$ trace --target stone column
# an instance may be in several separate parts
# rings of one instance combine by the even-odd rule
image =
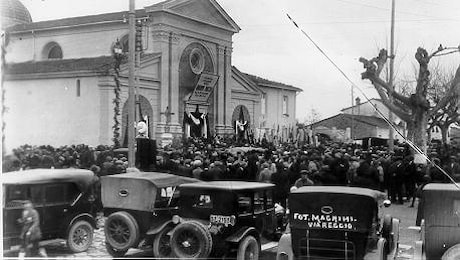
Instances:
[[[161,137],[160,135],[166,131],[166,117],[164,113],[168,107],[173,114],[169,123],[169,132],[175,134],[180,134],[182,130],[178,121],[179,101],[178,103],[179,87],[179,55],[177,48],[180,39],[178,34],[171,31],[157,30],[152,33],[153,41],[153,52],[161,52],[161,59],[160,64],[161,68],[160,75],[161,80],[159,96],[159,111],[154,111],[154,113],[158,113],[159,122],[156,122],[157,128],[155,132],[157,133],[157,137]]]
[[[232,47],[230,46],[226,46],[225,50],[224,69],[225,73],[224,78],[224,94],[223,101],[224,99],[225,112],[223,116],[224,117],[223,119],[225,123],[225,132],[228,134],[233,133],[233,128],[231,120],[232,120],[232,116],[231,95],[231,72],[232,68],[231,63]]]
[[[178,49],[180,38],[179,34],[170,31],[169,36],[168,49],[169,47],[168,64],[169,80],[170,84],[169,89],[169,99],[168,101],[170,110],[173,114],[171,116],[170,129],[171,133],[178,134],[182,134],[182,122],[179,122],[179,108],[180,104],[179,95],[179,70],[180,58],[181,54]]]
[[[219,76],[219,80],[215,89],[216,102],[214,104],[215,110],[215,114],[216,126],[215,124],[217,134],[221,135],[225,133],[225,126],[224,115],[226,110],[224,96],[225,98],[225,78],[226,80],[225,73],[226,75],[225,66],[225,48],[227,47],[221,45],[217,45],[217,58],[216,71]]]
[[[163,30],[157,30],[152,32],[153,42],[152,46],[153,52],[157,53],[161,53],[160,66],[160,80],[161,78],[158,105],[159,111],[154,111],[154,113],[158,113],[159,122],[156,122],[156,134],[155,138],[159,138],[161,133],[164,133],[166,117],[159,113],[166,111],[166,107],[168,106],[170,86],[169,77],[169,33]]]

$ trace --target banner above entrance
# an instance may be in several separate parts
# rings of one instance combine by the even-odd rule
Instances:
[[[207,102],[216,84],[219,77],[218,75],[211,74],[205,73],[201,73],[198,81],[192,94],[189,99],[190,101],[201,102]]]

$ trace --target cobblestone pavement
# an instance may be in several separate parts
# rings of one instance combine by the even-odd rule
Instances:
[[[413,250],[415,242],[420,236],[419,232],[411,228],[415,225],[416,211],[416,207],[413,208],[409,207],[409,203],[407,202],[402,205],[392,205],[391,207],[384,209],[385,214],[389,214],[400,219],[401,221],[399,242],[400,246],[397,259],[400,260],[404,260],[411,259],[413,254]],[[45,248],[48,254],[49,258],[60,259],[113,259],[107,252],[105,248],[105,240],[103,228],[95,230],[93,242],[89,249],[85,252],[75,254],[69,251],[64,241],[55,240],[46,242]],[[151,250],[146,250],[130,249],[127,254],[126,258],[153,258]],[[272,244],[265,244],[267,248],[261,255],[260,259],[275,259],[276,249],[277,249],[276,244],[270,243]],[[14,258],[17,256],[17,251],[13,251],[11,254],[5,255],[5,258],[11,257]]]

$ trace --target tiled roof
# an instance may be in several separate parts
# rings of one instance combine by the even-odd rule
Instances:
[[[282,83],[273,81],[266,79],[253,75],[246,73],[243,72],[243,74],[251,80],[258,85],[270,87],[280,87],[288,89],[299,92],[303,91],[302,89],[289,85]]]
[[[6,70],[6,74],[28,74],[41,73],[58,72],[81,71],[103,72],[107,71],[113,67],[114,58],[110,56],[102,56],[100,57],[89,58],[71,59],[56,60],[36,61],[37,62],[32,61],[20,63],[11,63],[7,64]]]
[[[355,123],[361,123],[372,126],[376,126],[380,128],[387,128],[389,127],[386,121],[379,117],[371,116],[356,115],[346,114],[339,114],[322,120],[313,124],[314,127],[321,126],[328,127],[330,128],[335,127],[338,129],[345,129],[351,126],[352,117]]]
[[[367,101],[363,102],[362,102],[358,104],[341,109],[341,111],[344,111],[350,109],[354,107],[357,107],[368,103],[371,102],[371,103],[371,104],[378,102],[383,104],[382,100],[377,98],[372,98]],[[374,102],[372,103],[371,100],[372,101]]]
[[[123,12],[108,13],[76,17],[66,18],[54,20],[44,21],[29,23],[20,24],[7,28],[7,31],[14,32],[32,30],[49,29],[57,27],[62,27],[80,25],[112,21],[119,21],[128,20],[128,11],[121,11]],[[136,17],[146,17],[147,15],[144,9],[136,10]]]
[[[90,72],[105,73],[114,67],[115,59],[111,56],[99,56],[101,57],[96,57],[73,59],[60,59],[40,61],[32,61],[20,63],[8,63],[5,70],[6,74],[14,75],[17,74],[27,74],[42,73],[61,72],[84,71]],[[147,54],[143,53],[141,56],[141,61],[160,55],[159,53],[151,53]],[[124,59],[122,64],[126,63],[128,59]]]

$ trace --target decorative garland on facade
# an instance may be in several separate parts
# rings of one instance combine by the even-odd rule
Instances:
[[[5,88],[4,87],[4,78],[5,72],[2,77],[1,78],[1,86],[2,92],[1,97],[2,105],[2,109],[1,113],[2,117],[2,155],[4,156],[6,151],[5,148],[5,137],[6,139],[5,133],[6,125],[5,116],[8,109],[5,104],[6,92]],[[8,36],[6,32],[2,32],[1,53],[1,64],[0,71],[6,72],[5,71],[7,66],[5,59],[6,51],[6,46],[8,45],[9,41],[9,40]]]
[[[112,126],[113,132],[113,136],[112,141],[113,139],[114,148],[119,148],[120,146],[120,122],[118,118],[120,117],[120,94],[121,90],[119,76],[119,71],[120,63],[117,59],[115,62],[115,70],[114,77],[115,85],[114,92],[115,96],[113,100],[114,108],[114,117],[113,115],[114,125]]]

